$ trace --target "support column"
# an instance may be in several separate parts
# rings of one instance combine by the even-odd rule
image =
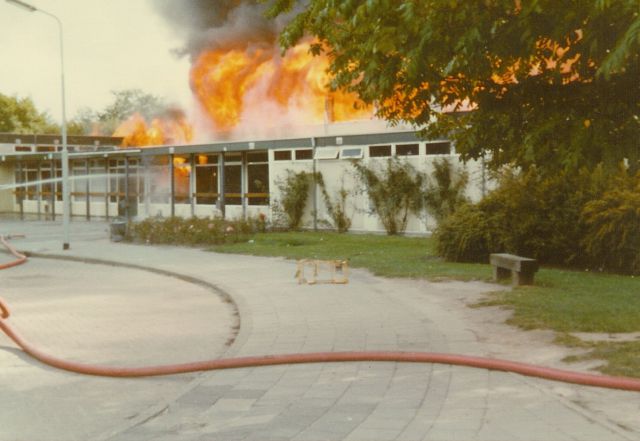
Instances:
[[[124,159],[125,167],[124,193],[124,199],[125,203],[124,208],[124,215],[128,223],[130,220],[130,209],[129,204],[130,200],[129,179],[129,159],[126,155]]]
[[[18,187],[16,192],[20,215],[20,219],[24,221],[24,200],[26,193],[28,187]],[[27,182],[24,178],[24,166],[21,160],[18,164],[18,180],[17,184],[22,184]]]
[[[107,156],[105,155],[104,173],[105,175],[105,212],[106,220],[108,221],[110,216],[109,215],[109,197],[110,199],[109,190],[110,181],[109,176],[109,160]]]
[[[248,173],[247,156],[247,152],[242,152],[241,161],[241,195],[242,211],[243,219],[245,220],[247,219],[248,203],[248,199],[247,195],[248,189]]]
[[[175,217],[175,188],[174,165],[174,154],[169,154],[169,163],[170,185],[170,209],[171,217]]]
[[[223,219],[225,219],[226,215],[226,208],[225,185],[225,157],[223,152],[219,154],[219,162],[218,160],[219,168],[219,190],[218,203]]]
[[[313,198],[313,227],[314,231],[317,231],[318,206],[317,187],[317,161],[315,157],[316,149],[316,138],[312,136],[311,140],[312,148],[312,160],[313,170],[312,168],[313,176],[313,190],[312,194]]]
[[[57,195],[57,181],[56,164],[55,159],[51,158],[51,166],[50,171],[52,180],[51,187],[51,193],[50,197],[51,201],[51,209],[52,221],[55,221],[56,213],[55,206]]]
[[[191,217],[195,217],[195,193],[196,189],[195,178],[195,154],[192,153],[190,156],[190,165],[189,188],[189,198],[191,214]]]
[[[90,161],[91,160],[87,159],[85,165],[86,182],[85,183],[85,192],[86,214],[86,219],[89,220],[91,219],[90,206]]]
[[[41,211],[42,193],[41,189],[43,184],[39,183],[36,186],[36,196],[37,212],[37,216],[38,220],[41,220]],[[41,181],[41,161],[38,161],[36,167],[36,173],[37,181]]]

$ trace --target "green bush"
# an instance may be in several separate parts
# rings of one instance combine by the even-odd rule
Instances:
[[[640,177],[637,185],[627,188],[618,180],[620,187],[611,190],[603,194],[602,197],[586,204],[583,211],[583,221],[586,225],[587,231],[582,241],[591,262],[597,269],[632,274],[640,274]]]
[[[342,181],[342,186],[333,199],[330,195],[329,195],[322,175],[319,171],[316,175],[317,182],[321,190],[327,211],[332,221],[332,225],[338,233],[344,233],[348,231],[351,226],[352,222],[346,211],[347,200],[349,193],[344,186],[344,178]]]
[[[508,252],[537,259],[542,263],[587,267],[591,265],[591,260],[582,243],[588,230],[581,216],[584,206],[603,192],[610,182],[601,168],[591,171],[584,170],[574,173],[562,173],[552,176],[542,176],[534,168],[522,173],[505,172],[501,178],[499,186],[472,209],[468,208],[458,216],[454,214],[443,220],[436,233],[437,245],[443,257],[454,260],[486,262],[487,253]]]
[[[274,201],[273,210],[276,223],[290,230],[298,230],[300,227],[309,194],[310,184],[314,174],[303,171],[297,173],[291,170],[286,170],[286,177],[282,180],[276,182],[279,192],[279,198]]]
[[[443,158],[434,162],[435,169],[433,175],[435,182],[430,182],[427,187],[424,193],[424,204],[427,212],[433,216],[438,224],[452,214],[459,207],[469,202],[465,195],[465,190],[469,179],[468,174],[465,170],[457,171],[449,159]]]
[[[128,241],[151,244],[192,245],[211,245],[246,241],[251,234],[260,228],[261,223],[260,219],[238,220],[225,220],[221,218],[193,218],[187,219],[176,217],[168,218],[149,218],[139,222],[133,222],[128,225],[126,238]]]
[[[488,262],[490,252],[496,252],[500,246],[494,242],[499,235],[494,231],[495,225],[492,225],[493,218],[487,215],[478,205],[470,204],[463,204],[444,221],[440,223],[435,233],[436,245],[436,250],[439,255],[449,261],[462,262],[479,262],[484,263]]]
[[[378,215],[387,233],[393,235],[404,232],[407,224],[409,213],[419,214],[423,206],[422,190],[426,179],[425,175],[416,171],[408,162],[393,158],[387,162],[386,168],[377,168],[373,165],[368,166],[358,162],[353,162],[358,177],[365,187],[374,212]]]

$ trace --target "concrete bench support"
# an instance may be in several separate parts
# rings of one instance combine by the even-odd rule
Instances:
[[[532,285],[534,281],[534,275],[538,270],[538,262],[534,259],[522,257],[510,254],[500,253],[490,255],[490,262],[493,267],[493,277],[495,281],[511,276],[513,286],[525,285]]]

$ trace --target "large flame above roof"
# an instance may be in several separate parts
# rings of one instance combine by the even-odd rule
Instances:
[[[328,87],[329,77],[326,72],[329,63],[325,57],[313,57],[309,52],[309,43],[297,45],[282,57],[276,48],[248,50],[230,49],[231,50],[215,49],[203,52],[196,59],[191,71],[191,82],[192,90],[216,129],[225,132],[242,125],[276,126],[282,123],[295,124],[311,124],[329,121],[343,121],[370,117],[372,112],[370,107],[362,105],[354,94],[330,91]]]

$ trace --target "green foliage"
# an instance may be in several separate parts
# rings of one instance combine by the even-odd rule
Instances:
[[[338,191],[335,200],[330,196],[326,188],[322,174],[319,171],[316,175],[316,181],[320,187],[325,205],[333,223],[334,228],[340,233],[344,233],[348,231],[351,226],[352,221],[346,212],[346,203],[349,193],[344,187],[344,180],[340,189]]]
[[[19,98],[16,96],[8,96],[0,93],[0,132],[27,134],[56,134],[60,133],[60,128],[50,120],[49,116],[45,113],[37,110],[31,98]]]
[[[426,209],[436,220],[438,224],[443,220],[455,212],[457,208],[469,201],[464,194],[468,181],[468,174],[465,170],[457,172],[450,160],[443,158],[434,162],[435,169],[433,175],[435,183],[429,182],[424,193],[424,204]]]
[[[310,183],[313,177],[312,173],[302,171],[297,173],[291,170],[286,170],[286,177],[276,183],[279,193],[279,198],[274,201],[273,210],[276,223],[281,224],[286,228],[292,230],[296,230],[300,228],[310,189]]]
[[[560,173],[554,176],[541,175],[535,167],[523,173],[504,172],[499,187],[477,204],[455,213],[440,224],[436,233],[438,249],[443,257],[454,260],[486,262],[490,252],[508,252],[538,259],[541,263],[592,267],[590,256],[581,244],[588,233],[582,215],[585,204],[601,195],[608,186],[612,185],[601,167],[592,172],[584,169],[577,173]]]
[[[640,274],[640,173],[634,179],[630,178],[616,180],[617,186],[606,192],[599,198],[586,204],[583,211],[583,222],[587,225],[587,230],[582,242],[594,266],[605,270],[633,274]]]
[[[436,248],[438,255],[451,262],[470,262],[487,263],[489,259],[489,254],[498,250],[500,246],[494,242],[499,236],[499,230],[492,224],[493,220],[477,205],[464,204],[448,217],[445,222],[441,222],[435,232]]]
[[[101,110],[95,110],[85,107],[81,108],[67,126],[76,134],[81,134],[85,135],[96,134],[107,136],[111,136],[115,130],[121,123],[134,114],[138,113],[148,121],[166,112],[167,108],[165,101],[161,98],[145,92],[140,89],[125,89],[111,92],[113,96],[113,101]]]
[[[221,218],[195,218],[185,219],[177,217],[169,218],[149,218],[139,222],[135,222],[128,225],[126,238],[128,241],[155,244],[187,245],[200,246],[239,242],[247,240],[250,234],[260,229],[260,219],[238,220],[225,220]]]
[[[466,2],[426,0],[361,0],[338,2],[331,0],[270,0],[272,16],[293,11],[298,12],[280,35],[281,46],[288,49],[310,34],[318,39],[311,52],[329,55],[333,87],[356,92],[363,101],[375,105],[379,116],[394,122],[407,121],[418,126],[428,126],[427,135],[452,137],[464,159],[479,158],[489,151],[488,164],[497,170],[504,163],[525,168],[537,165],[543,173],[553,174],[560,169],[578,170],[582,166],[592,167],[601,162],[613,166],[625,157],[629,158],[632,169],[639,167],[640,153],[637,142],[640,137],[639,107],[640,99],[640,22],[637,0],[615,0],[584,2],[565,0]],[[442,113],[440,109],[461,110],[468,103],[475,104],[474,111],[466,113]],[[537,74],[530,74],[535,65]],[[559,56],[558,48],[565,51]]]
[[[358,162],[352,163],[360,180],[365,187],[372,206],[372,211],[377,214],[388,235],[394,235],[404,232],[410,213],[419,214],[423,206],[422,190],[426,180],[426,176],[416,171],[414,167],[410,164],[397,158],[390,158],[387,163],[386,168],[381,169],[374,164],[368,165]]]

